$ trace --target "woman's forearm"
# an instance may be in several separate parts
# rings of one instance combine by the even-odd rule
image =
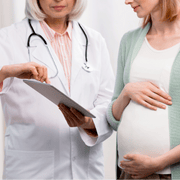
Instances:
[[[160,156],[156,158],[155,158],[159,166],[159,169],[162,170],[165,168],[178,162],[180,162],[180,145],[177,146],[161,156]]]
[[[113,104],[112,108],[112,112],[114,117],[117,121],[120,121],[121,116],[126,106],[129,104],[130,100],[130,99],[127,92],[125,88],[124,88],[121,93],[117,99]]]

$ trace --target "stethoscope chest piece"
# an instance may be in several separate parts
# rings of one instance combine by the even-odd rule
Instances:
[[[82,67],[85,71],[90,72],[93,70],[92,67],[89,66],[88,63],[84,63]]]

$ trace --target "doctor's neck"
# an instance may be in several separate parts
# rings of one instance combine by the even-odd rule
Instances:
[[[62,34],[66,31],[68,24],[68,19],[66,18],[62,18],[60,19],[52,18],[49,17],[45,19],[45,21],[48,25],[48,26],[58,33]]]

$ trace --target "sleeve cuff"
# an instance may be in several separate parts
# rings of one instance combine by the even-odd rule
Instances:
[[[95,108],[90,112],[96,116],[96,117],[97,118],[93,119],[95,127],[96,127],[96,129],[98,136],[96,137],[89,136],[82,128],[79,128],[80,135],[82,139],[86,145],[92,147],[90,146],[95,146],[95,145],[100,143],[107,139],[109,137],[110,137],[113,131],[108,122],[107,121],[105,113],[107,111],[101,112],[100,112]]]
[[[2,82],[0,84],[0,95],[7,93],[10,88],[12,83],[14,79],[14,77],[9,77],[11,78],[7,78]],[[0,67],[0,71],[2,69],[1,65]]]
[[[117,131],[120,121],[117,121],[114,117],[112,112],[112,108],[113,104],[115,101],[115,100],[110,103],[106,112],[107,119],[112,128],[116,131]]]
[[[80,128],[78,128],[82,139],[86,144],[87,146],[91,146],[90,147],[95,145],[97,141],[98,137],[99,136],[95,137],[89,136],[83,129],[79,127]]]
[[[3,85],[1,86],[0,87],[0,95],[4,94],[8,92],[11,86],[14,79],[14,77],[9,77],[11,78],[8,78],[3,81]]]

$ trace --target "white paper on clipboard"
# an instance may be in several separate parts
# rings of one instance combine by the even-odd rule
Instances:
[[[64,104],[65,105],[70,108],[72,107],[79,111],[80,112],[85,116],[93,118],[95,118],[95,116],[88,111],[77,103],[60,91],[53,86],[49,84],[38,82],[40,81],[32,80],[23,80],[25,83],[41,94],[51,101],[55,104],[58,105],[60,103]]]

